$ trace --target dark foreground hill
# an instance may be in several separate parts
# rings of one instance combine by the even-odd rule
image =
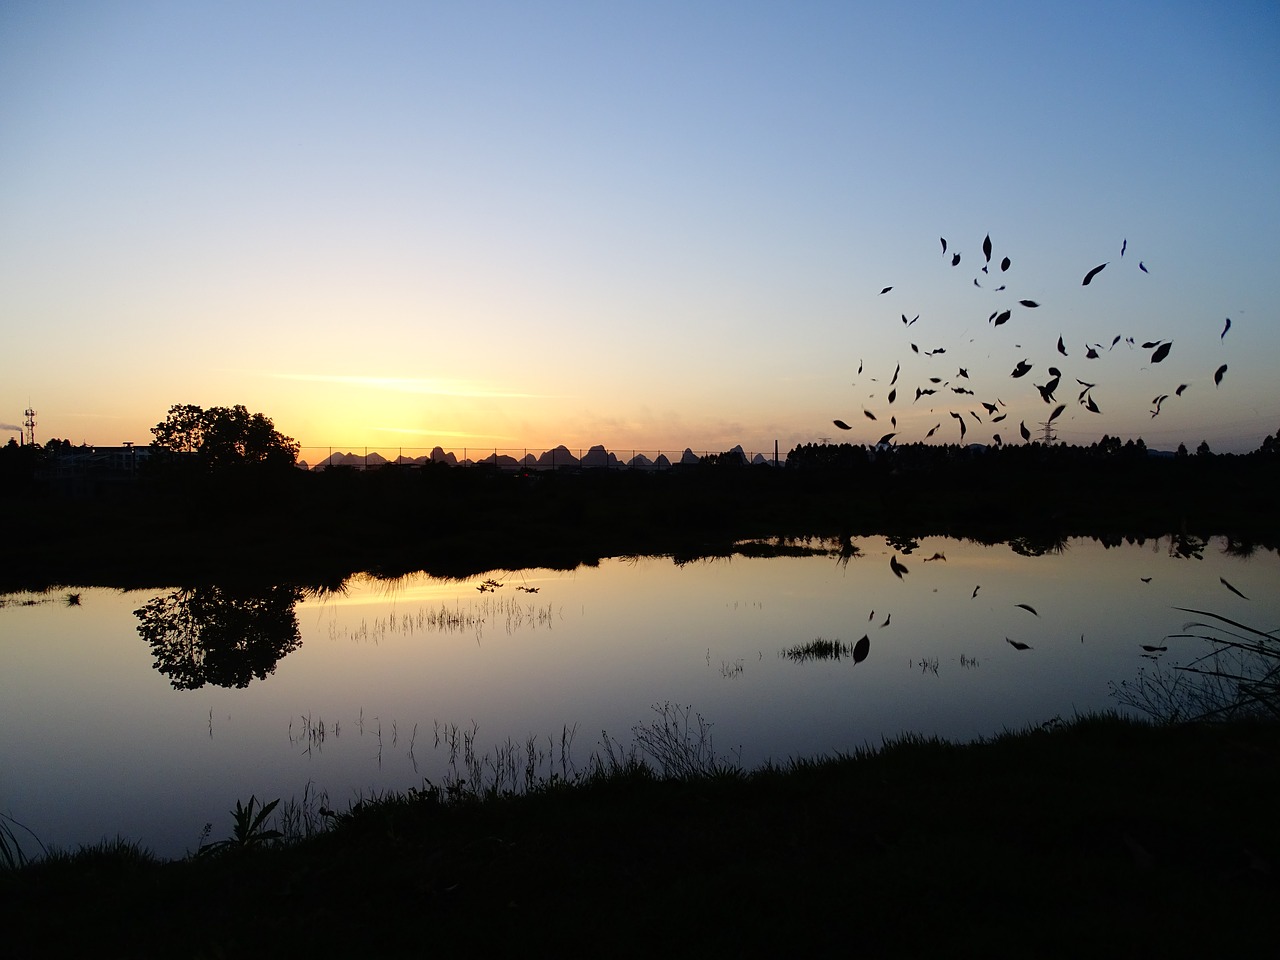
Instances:
[[[745,774],[730,772],[669,781],[627,762],[573,786],[547,784],[521,795],[486,799],[427,790],[338,815],[328,831],[285,847],[241,850],[164,865],[121,853],[52,860],[0,875],[6,956],[324,957],[461,955],[738,956],[750,955],[991,956],[1254,956],[1269,952],[1280,885],[1280,742],[1275,725],[1247,723],[1155,727],[1111,718],[1092,718],[964,746],[906,738],[872,754]]]

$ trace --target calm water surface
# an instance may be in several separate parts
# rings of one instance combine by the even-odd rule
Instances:
[[[664,558],[618,559],[570,572],[526,570],[452,582],[416,575],[392,582],[356,578],[344,593],[299,598],[286,591],[226,605],[224,593],[187,606],[205,637],[262,636],[280,628],[285,639],[256,641],[264,656],[210,652],[192,646],[172,603],[149,621],[134,613],[176,592],[65,588],[49,595],[4,597],[0,610],[0,807],[49,843],[66,846],[122,835],[170,857],[196,849],[203,825],[212,821],[214,839],[229,835],[235,800],[324,794],[338,810],[360,796],[441,781],[448,756],[435,733],[453,726],[473,732],[480,752],[534,735],[558,748],[563,728],[576,728],[572,755],[581,767],[607,735],[630,744],[632,727],[655,720],[654,703],[687,704],[710,721],[717,752],[740,755],[743,765],[847,751],[908,731],[966,740],[1081,712],[1118,707],[1108,687],[1149,666],[1140,645],[1161,645],[1191,617],[1174,607],[1202,608],[1269,631],[1280,623],[1280,560],[1267,550],[1242,559],[1211,540],[1198,559],[1177,557],[1168,538],[1106,549],[1094,540],[1072,540],[1058,553],[1027,557],[1009,549],[927,537],[908,555],[873,537],[855,542],[861,554],[844,564],[830,556],[746,558],[677,564]],[[795,659],[786,653],[820,638],[850,646],[866,635],[867,659]],[[1203,653],[1203,641],[1169,639],[1166,665]],[[169,630],[157,652],[139,629],[149,622]],[[262,678],[236,671],[246,660],[258,663]],[[889,567],[895,553],[908,571],[898,578]]]

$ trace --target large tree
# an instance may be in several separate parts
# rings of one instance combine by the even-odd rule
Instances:
[[[209,471],[218,471],[247,464],[258,464],[270,467],[295,466],[300,448],[298,442],[276,430],[271,419],[260,413],[250,413],[245,406],[202,408],[191,403],[171,406],[165,420],[153,427],[152,447],[173,455],[186,455]]]

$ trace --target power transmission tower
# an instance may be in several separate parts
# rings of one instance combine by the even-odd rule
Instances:
[[[1043,429],[1041,436],[1041,441],[1046,445],[1052,444],[1057,439],[1054,432],[1052,421],[1042,422],[1039,424]]]
[[[24,412],[25,416],[24,425],[26,436],[25,442],[30,445],[35,445],[35,429],[36,423],[35,419],[36,413],[32,408],[28,407]]]

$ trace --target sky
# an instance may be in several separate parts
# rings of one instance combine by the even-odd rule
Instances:
[[[1057,438],[1085,445],[1109,433],[1162,450],[1207,441],[1215,452],[1246,452],[1280,429],[1280,323],[1280,5],[1273,2],[872,3],[634,2],[42,2],[10,0],[0,5],[0,434],[16,437],[27,407],[37,410],[36,440],[145,444],[171,405],[246,406],[307,447],[536,450],[603,444],[612,450],[783,450],[820,440],[917,442],[959,442],[1021,442],[1019,424],[1038,434],[1058,403]],[[1062,375],[1052,401],[1041,398],[1054,366]]]

